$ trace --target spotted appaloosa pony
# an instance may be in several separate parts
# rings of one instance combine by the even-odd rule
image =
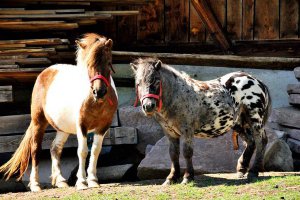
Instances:
[[[68,187],[66,181],[62,176],[60,168],[60,157],[65,142],[70,134],[76,134],[78,139],[78,148],[77,152],[79,159],[79,166],[76,185],[77,189],[84,189],[88,187],[97,187],[99,186],[96,174],[96,167],[99,154],[101,150],[104,135],[109,128],[118,104],[116,89],[111,75],[112,63],[111,49],[113,44],[112,40],[94,33],[88,33],[81,40],[76,41],[78,46],[77,53],[77,66],[62,64],[53,65],[46,69],[38,76],[32,93],[31,114],[31,122],[21,143],[11,159],[5,164],[0,169],[9,178],[15,173],[19,172],[19,179],[23,176],[28,166],[31,157],[32,165],[29,184],[31,191],[37,191],[41,190],[39,185],[38,170],[39,155],[41,150],[42,141],[46,127],[50,124],[57,130],[57,134],[54,140],[51,148],[52,168],[52,184],[57,187]],[[91,151],[91,155],[86,177],[85,165],[88,152],[87,143],[87,134],[92,131],[95,133]]]
[[[187,74],[182,73],[154,58],[148,58],[144,59],[138,59],[130,64],[135,74],[136,82],[137,97],[135,105],[140,101],[142,105],[143,112],[148,116],[154,116],[162,127],[170,141],[169,151],[172,164],[171,171],[163,185],[167,185],[178,180],[180,175],[179,156],[179,142],[181,135],[184,139],[183,146],[183,155],[186,161],[187,167],[185,171],[182,183],[186,183],[194,178],[194,171],[192,162],[193,148],[193,137],[206,138],[211,138],[219,136],[228,132],[231,128],[240,135],[247,144],[246,148],[238,161],[237,168],[238,176],[242,177],[248,170],[250,160],[256,147],[256,154],[254,163],[248,174],[248,177],[257,176],[259,171],[263,169],[263,157],[267,141],[264,125],[268,118],[271,106],[271,100],[267,88],[262,82],[248,74],[241,72],[234,72],[226,75],[214,80],[206,81],[200,81],[192,79]]]

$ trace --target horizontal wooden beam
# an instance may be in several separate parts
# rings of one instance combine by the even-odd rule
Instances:
[[[47,0],[47,2],[87,2],[102,3],[119,4],[145,4],[153,2],[155,2],[155,0],[121,0],[123,1],[117,0]],[[13,0],[16,2],[25,2],[23,3],[32,2],[43,2],[43,0]]]
[[[5,65],[12,65],[16,64],[25,65],[30,65],[45,64],[49,64],[52,62],[47,58],[26,58],[22,59],[23,58],[19,59],[6,59],[0,60],[0,65],[4,64]]]
[[[54,54],[56,53],[55,48],[24,48],[20,49],[22,48],[19,48],[15,49],[8,49],[4,50],[0,49],[0,55],[18,55],[23,54],[28,55],[36,53],[41,53]]]
[[[77,23],[53,23],[45,21],[46,22],[41,23],[31,22],[19,22],[12,24],[4,23],[0,23],[0,30],[15,30],[22,31],[20,30],[34,31],[53,30],[70,30],[75,29],[79,27]],[[1,14],[0,16],[1,18]]]
[[[295,58],[273,57],[255,57],[245,56],[223,55],[216,55],[194,54],[186,54],[164,53],[138,52],[112,51],[114,63],[128,63],[140,57],[156,57],[160,59],[164,62],[170,64],[194,65],[201,66],[210,66],[233,67],[255,68],[270,69],[280,69],[293,70],[296,66],[300,66],[300,58]]]
[[[0,40],[0,45],[11,44],[23,44],[32,46],[41,45],[57,45],[65,43],[69,44],[69,41],[67,39],[53,38],[45,38],[43,39],[33,39],[15,40]]]
[[[86,11],[83,9],[66,9],[48,10],[28,10],[22,9],[24,10],[15,9],[12,9],[8,10],[0,10],[0,15],[27,15],[44,14],[53,14],[70,13],[83,13]]]
[[[99,14],[95,15],[94,13],[90,12],[91,13],[67,14],[53,14],[27,15],[0,15],[0,19],[15,19],[13,18],[20,19],[18,18],[27,19],[69,19],[73,20],[76,19],[89,18],[94,17],[92,18],[103,19],[110,19],[113,17],[109,14]]]
[[[129,127],[119,127],[117,128],[111,128],[109,129],[109,133],[105,135],[103,142],[103,146],[120,145],[127,144],[137,144],[137,132],[135,128]],[[17,149],[23,137],[23,135],[15,135],[11,136],[7,135],[9,136],[0,136],[0,153],[13,152]],[[54,139],[56,135],[56,132],[48,132],[50,133],[45,133],[43,140],[42,147],[42,149],[50,149]],[[67,142],[65,143],[64,148],[75,147],[79,146],[78,145],[77,139],[76,135],[70,135],[68,138]]]
[[[0,86],[0,103],[9,102],[13,102],[13,93],[12,86]]]
[[[139,11],[137,10],[117,10],[115,11],[89,11],[92,13],[97,16],[98,15],[109,14],[115,16],[123,16],[134,15],[138,15],[139,13]],[[90,12],[85,12],[88,13]]]

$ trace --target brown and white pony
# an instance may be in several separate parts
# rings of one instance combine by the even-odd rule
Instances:
[[[0,172],[5,172],[7,179],[19,171],[19,179],[21,179],[28,167],[30,158],[32,161],[32,166],[29,184],[31,191],[40,191],[38,171],[39,153],[40,155],[43,136],[46,128],[49,124],[58,131],[51,147],[52,169],[52,185],[58,187],[68,187],[66,179],[62,177],[60,166],[60,158],[63,147],[67,139],[70,134],[76,134],[78,139],[78,148],[77,152],[79,159],[79,166],[76,185],[77,189],[85,189],[88,187],[97,187],[99,186],[96,174],[96,167],[99,154],[101,150],[103,138],[106,132],[109,128],[118,105],[118,99],[115,85],[111,76],[112,62],[112,56],[111,51],[113,43],[112,40],[98,34],[90,33],[85,35],[82,39],[76,42],[78,46],[77,53],[77,66],[64,64],[56,64],[46,69],[38,76],[33,89],[31,108],[31,122],[22,141],[13,156],[7,163],[0,167]],[[85,165],[88,152],[87,143],[87,135],[90,131],[95,133],[91,151],[91,155],[86,177]]]

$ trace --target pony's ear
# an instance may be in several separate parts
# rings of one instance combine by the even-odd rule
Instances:
[[[162,62],[159,60],[155,63],[154,67],[157,71],[158,70],[161,68]]]
[[[105,46],[111,48],[112,48],[113,44],[113,41],[110,39],[109,39],[105,42]]]
[[[135,72],[137,70],[138,66],[133,63],[130,63],[130,65],[133,71]]]
[[[79,47],[83,49],[87,48],[86,47],[86,44],[85,44],[82,42],[78,40],[75,40],[75,42],[78,46]]]

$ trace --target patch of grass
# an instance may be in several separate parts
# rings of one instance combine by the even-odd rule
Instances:
[[[300,175],[276,176],[263,176],[251,181],[244,179],[238,179],[228,178],[228,175],[224,174],[222,175],[214,175],[214,177],[207,175],[198,176],[194,182],[185,185],[177,184],[165,187],[161,186],[159,181],[147,181],[135,183],[106,184],[102,184],[100,188],[86,190],[78,192],[74,188],[51,190],[45,193],[41,199],[54,199],[77,200],[85,199],[90,200],[145,200],[152,199],[157,200],[190,199],[209,199],[224,200],[228,199],[255,200],[262,200],[260,199],[273,200],[285,199],[294,200],[300,200]],[[30,199],[34,199],[33,193],[29,193],[22,197]]]
[[[111,193],[97,193],[86,195],[75,193],[63,199],[70,200],[88,199],[91,200],[97,199],[104,200],[112,200],[153,199],[159,200],[182,199],[214,199],[218,200],[229,199],[254,200],[259,199],[296,199],[300,199],[300,176],[284,176],[282,177],[267,177],[258,179],[251,182],[244,180],[230,180],[217,178],[207,177],[204,178],[186,185],[177,184],[166,187],[163,187],[159,185],[139,186],[127,186],[118,191],[118,188],[112,188]]]

